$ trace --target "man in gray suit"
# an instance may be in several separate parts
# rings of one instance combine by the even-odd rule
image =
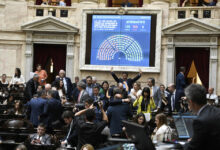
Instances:
[[[77,103],[84,103],[85,99],[90,96],[89,95],[89,94],[86,90],[86,84],[82,81],[81,81],[77,83],[77,87],[79,91],[78,100],[77,98]]]
[[[150,89],[151,94],[151,98],[152,96],[157,107],[158,108],[162,107],[161,106],[161,100],[162,102],[160,88],[157,86],[155,86],[155,79],[153,78],[148,78],[148,79],[147,83]]]
[[[50,145],[51,143],[51,137],[47,134],[45,134],[46,129],[44,124],[39,124],[37,129],[37,133],[33,134],[30,135],[30,138],[31,144],[44,145]]]

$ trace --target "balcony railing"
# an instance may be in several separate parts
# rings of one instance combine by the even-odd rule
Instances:
[[[169,19],[174,20],[183,19],[188,18],[193,16],[193,17],[201,19],[220,19],[219,16],[220,18],[220,11],[219,7],[215,6],[211,6],[207,7],[179,7],[169,8]]]

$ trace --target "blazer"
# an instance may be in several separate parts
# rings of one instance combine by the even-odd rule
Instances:
[[[180,102],[181,104],[181,97],[185,96],[183,95],[185,94],[180,91],[175,90],[177,91],[175,93],[174,104],[174,108],[177,112],[178,111],[181,109]],[[172,105],[171,101],[172,93],[169,93],[167,98],[168,102],[169,113],[170,112],[172,112],[172,108],[171,103]]]
[[[197,118],[193,120],[193,125],[192,130],[193,128],[193,133],[192,140],[187,144],[184,147],[185,150],[219,150],[220,146],[220,109],[212,106],[206,105],[201,111]]]
[[[80,103],[84,103],[85,100],[88,96],[89,98],[89,93],[85,90],[83,90],[83,91],[80,98]],[[80,93],[79,92],[79,94],[80,94]]]
[[[38,126],[38,125],[40,121],[39,122],[39,117],[40,117],[45,114],[46,114],[47,110],[47,100],[42,98],[34,98],[32,99],[27,104],[27,113],[30,113],[30,120],[35,127]]]
[[[179,91],[183,92],[184,94],[184,89],[186,85],[185,80],[185,76],[181,73],[179,73],[176,78],[176,90]]]
[[[137,81],[139,78],[140,80],[141,74],[138,74],[135,78],[131,79],[132,78],[128,78],[127,81],[126,81],[129,88],[129,92],[132,88],[133,86],[133,83]],[[124,80],[122,78],[118,78],[114,72],[111,72],[111,74],[114,79],[117,83],[121,83],[119,82],[123,83]]]
[[[153,88],[153,99],[157,107],[160,108],[161,106],[162,101],[160,88],[156,86],[151,87]]]
[[[63,110],[60,100],[59,100],[52,98],[50,99],[49,99],[47,103],[48,103],[47,106],[47,110],[46,115],[47,113],[47,125],[50,126],[51,126],[52,123],[60,119],[62,114],[62,110]]]
[[[40,140],[42,145],[51,145],[51,138],[48,134],[44,134],[43,137],[42,135]],[[35,134],[31,134],[30,137],[30,141],[32,141],[39,138],[38,134],[36,132]]]
[[[34,94],[38,93],[37,92],[37,89],[39,85],[39,83],[34,81],[33,78],[29,80],[26,84],[25,92],[25,96],[27,100],[28,101],[32,99]]]
[[[107,114],[109,121],[110,124],[109,125],[111,135],[116,134],[120,134],[122,133],[122,129],[123,125],[122,124],[122,120],[128,120],[129,117],[132,117],[132,111],[129,105],[130,104],[119,104],[121,105],[109,106],[107,110]]]
[[[138,106],[137,113],[138,114],[142,112],[143,113],[151,113],[151,109],[155,109],[156,107],[154,100],[152,98],[150,99],[150,103],[148,104],[147,109],[146,111],[142,111],[141,109],[141,105],[143,98],[143,96],[140,96],[139,99],[136,99],[133,104],[133,108],[134,107]]]

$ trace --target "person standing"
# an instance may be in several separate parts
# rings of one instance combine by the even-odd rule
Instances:
[[[134,78],[133,79],[129,78],[128,77],[128,73],[127,72],[123,72],[122,74],[122,78],[118,78],[114,72],[113,71],[113,67],[111,67],[111,74],[114,79],[117,83],[124,83],[124,80],[127,84],[129,89],[129,93],[130,91],[131,90],[134,83],[135,82],[139,79],[140,79],[140,78],[142,74],[142,72],[140,68],[139,70],[139,74]],[[125,85],[123,85],[124,87],[125,89]]]
[[[39,78],[38,81],[41,86],[45,85],[46,84],[46,80],[48,76],[47,77],[47,72],[44,70],[43,70],[41,65],[39,63],[37,66],[37,71],[36,69],[35,74],[38,74]]]
[[[176,79],[176,90],[180,93],[184,93],[184,89],[186,85],[184,73],[185,73],[185,67],[180,67],[180,71],[177,76]]]
[[[28,81],[26,85],[25,92],[25,97],[27,101],[31,100],[33,98],[34,94],[38,93],[37,92],[37,89],[39,85],[38,80],[39,76],[36,74],[34,74],[33,78]]]
[[[158,109],[161,108],[162,99],[161,96],[160,88],[159,87],[155,85],[155,79],[153,78],[148,78],[148,79],[147,83],[150,89],[150,97],[152,97]]]

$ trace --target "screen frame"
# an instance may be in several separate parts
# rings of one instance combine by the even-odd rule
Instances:
[[[144,72],[148,72],[159,73],[160,71],[160,64],[161,44],[161,39],[162,19],[162,11],[158,9],[149,9],[129,8],[105,8],[103,9],[84,9],[83,11],[82,26],[81,34],[80,51],[80,70],[101,71],[110,71],[112,66],[113,67],[114,67],[114,71],[119,71],[138,72],[140,67],[143,73]],[[147,67],[139,66],[141,67],[135,66],[113,66],[96,65],[86,64],[86,53],[86,48],[88,47],[87,40],[88,37],[87,32],[87,16],[90,15],[102,15],[100,14],[119,15],[125,14],[128,15],[156,15],[156,26],[155,53],[155,59],[154,66]]]

